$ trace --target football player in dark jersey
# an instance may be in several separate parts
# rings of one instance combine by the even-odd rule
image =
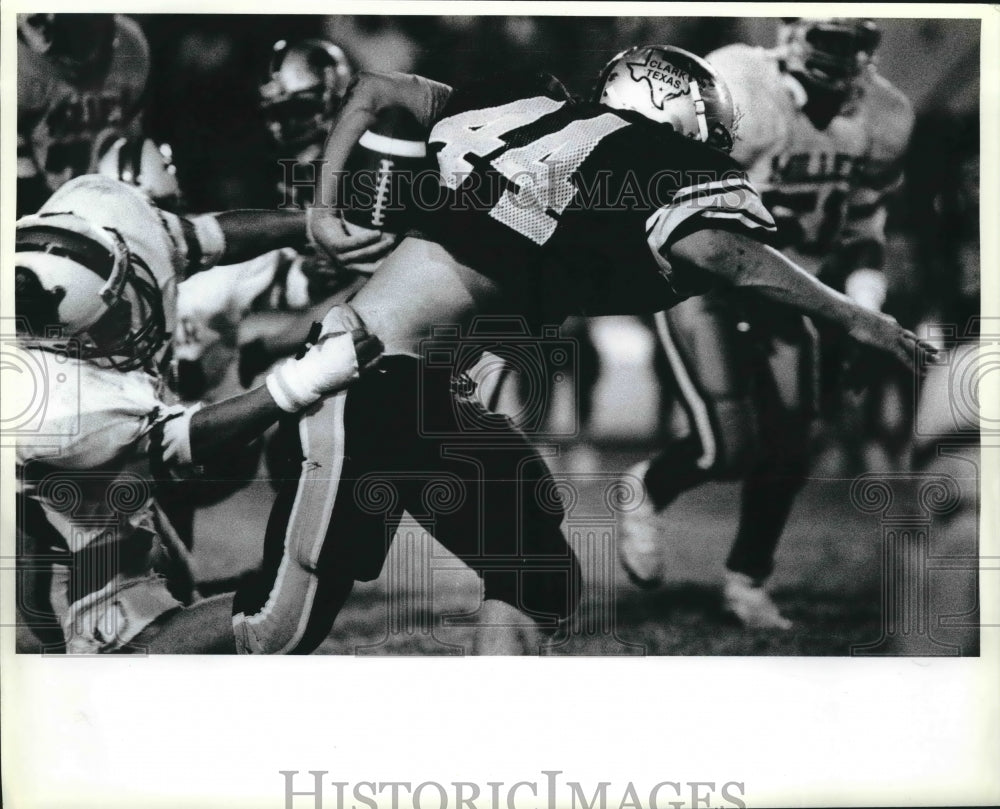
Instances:
[[[912,368],[919,340],[887,316],[864,310],[820,283],[760,240],[775,224],[745,175],[726,153],[732,147],[733,109],[729,91],[706,61],[675,47],[631,49],[608,63],[591,101],[577,102],[551,75],[507,75],[458,90],[416,76],[363,74],[347,97],[325,150],[326,170],[336,179],[355,143],[385,108],[403,106],[431,130],[427,141],[438,163],[437,193],[418,223],[350,303],[327,315],[345,330],[364,324],[386,346],[380,372],[312,406],[296,423],[301,445],[297,474],[280,489],[266,532],[261,578],[237,592],[233,623],[241,653],[311,652],[327,635],[354,582],[377,577],[403,510],[480,575],[485,590],[474,650],[480,653],[534,652],[576,608],[582,583],[579,564],[560,530],[563,513],[547,464],[508,420],[487,413],[463,383],[461,363],[452,362],[478,315],[517,315],[536,325],[558,323],[570,313],[589,315],[653,313],[726,281],[840,327],[860,346],[883,352]],[[329,183],[308,218],[312,239],[337,247],[339,182]]]

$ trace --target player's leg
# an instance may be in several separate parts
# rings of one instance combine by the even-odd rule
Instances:
[[[321,401],[295,421],[300,442],[288,441],[284,446],[302,448],[296,477],[281,480],[265,533],[264,555],[260,570],[241,585],[234,601],[232,621],[239,653],[301,654],[311,652],[324,640],[353,586],[354,572],[349,564],[336,564],[338,531],[359,541],[382,538],[370,535],[373,526],[352,524],[350,486],[340,484],[355,477],[347,457],[355,450],[350,446],[345,421],[348,391]],[[337,508],[348,513],[334,519]]]
[[[760,444],[759,455],[746,475],[741,495],[739,529],[726,563],[727,571],[724,588],[724,608],[747,627],[789,629],[793,625],[780,612],[766,591],[765,584],[773,569],[775,552],[796,498],[806,479],[809,463],[809,435],[816,408],[815,337],[809,326],[802,320],[802,327],[790,325],[786,332],[774,338],[765,367],[759,377],[755,398]]]
[[[675,394],[687,417],[690,428],[687,434],[669,439],[657,456],[632,468],[628,472],[645,486],[646,498],[640,506],[621,515],[618,542],[619,558],[633,582],[647,587],[658,584],[662,575],[664,528],[661,513],[679,494],[712,478],[739,479],[749,467],[757,446],[756,423],[753,414],[749,350],[755,338],[742,329],[729,301],[721,296],[703,296],[689,299],[668,312],[656,315],[656,332],[669,369]]]
[[[414,471],[422,486],[407,488],[406,507],[438,541],[478,572],[484,584],[484,601],[478,616],[473,652],[477,654],[535,654],[575,609],[580,596],[580,567],[561,530],[563,509],[548,468],[541,456],[506,418],[487,414],[475,394],[451,394],[448,377],[437,371],[425,373],[420,407],[433,409],[438,424],[451,423],[450,435],[420,441],[420,455],[414,456]],[[462,483],[459,495],[437,505],[427,497],[425,487],[434,483],[435,475]]]
[[[416,393],[402,388],[397,358],[384,358],[382,373],[366,376],[344,391],[325,399],[293,421],[298,431],[300,452],[293,460],[295,477],[281,482],[266,532],[263,563],[259,575],[237,591],[233,621],[239,652],[308,654],[324,641],[356,581],[377,578],[403,508],[390,503],[383,509],[367,495],[364,483],[384,479],[391,482],[406,460],[413,431],[405,428]]]

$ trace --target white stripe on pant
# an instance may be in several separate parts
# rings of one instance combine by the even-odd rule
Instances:
[[[241,612],[232,617],[238,653],[244,654],[287,654],[300,643],[308,625],[318,584],[317,568],[338,491],[344,459],[345,440],[344,419],[346,390],[321,400],[299,418],[299,431],[303,455],[302,469],[294,503],[285,534],[284,553],[267,601],[258,613],[248,616]]]

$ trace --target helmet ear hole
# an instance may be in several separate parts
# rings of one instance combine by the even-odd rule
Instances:
[[[19,326],[26,329],[27,333],[33,336],[41,337],[62,326],[58,310],[59,303],[66,295],[65,289],[60,286],[54,287],[51,291],[45,289],[37,274],[29,268],[22,266],[15,266],[15,312]]]

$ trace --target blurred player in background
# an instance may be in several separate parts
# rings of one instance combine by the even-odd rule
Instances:
[[[177,404],[161,373],[176,319],[177,282],[224,260],[235,262],[282,244],[300,248],[306,241],[304,213],[245,211],[187,218],[157,209],[137,188],[103,176],[83,176],[63,185],[39,211],[16,222],[15,289],[18,341],[26,361],[46,383],[44,406],[34,433],[23,435],[16,450],[21,495],[18,514],[19,562],[25,574],[18,602],[44,643],[71,653],[114,652],[129,648],[163,652],[223,652],[232,650],[231,597],[195,601],[188,555],[157,501],[157,484],[224,465],[229,452],[255,437],[281,414],[302,407],[355,378],[378,353],[378,343],[360,332],[328,336],[298,359],[278,367],[261,387],[233,399],[204,407]]]
[[[127,134],[137,134],[141,128],[141,110],[150,68],[149,48],[139,25],[125,16],[109,14],[18,14],[17,120],[18,140],[18,216],[35,211],[52,192],[73,177],[97,171],[99,159],[110,143]]]
[[[272,278],[262,287],[234,289],[227,295],[200,287],[223,282],[226,271],[220,270],[213,279],[202,280],[190,298],[195,306],[204,307],[206,301],[224,301],[229,316],[216,322],[232,328],[245,321],[232,335],[239,347],[239,380],[246,387],[275,361],[296,352],[313,321],[320,318],[333,305],[348,298],[370,275],[377,263],[368,259],[364,249],[382,240],[382,234],[366,233],[350,244],[362,249],[360,254],[346,253],[336,258],[310,250],[299,253],[285,250],[262,256],[247,266],[234,269],[238,277]],[[259,89],[261,111],[265,117],[280,175],[276,185],[280,208],[304,208],[312,204],[318,162],[327,135],[354,73],[341,47],[325,39],[277,40],[271,51],[265,77]],[[205,316],[191,319],[193,328],[184,359],[198,360],[199,342],[211,345],[217,331]]]
[[[354,72],[341,48],[326,40],[313,38],[295,41],[280,40],[274,44],[264,82],[260,86],[261,107],[278,157],[282,162],[283,174],[277,186],[284,206],[310,204],[312,184],[289,184],[296,166],[312,168],[311,162],[320,159],[324,142]]]
[[[546,463],[509,421],[486,412],[463,379],[468,366],[435,362],[423,345],[434,325],[448,324],[458,335],[442,347],[461,354],[462,337],[479,314],[519,315],[535,325],[558,323],[571,313],[591,315],[653,313],[726,279],[842,327],[859,346],[885,352],[911,368],[917,339],[888,317],[857,307],[756,239],[775,226],[755,190],[727,153],[732,145],[733,107],[727,88],[705,61],[674,47],[646,47],[619,54],[602,72],[593,101],[577,103],[551,75],[507,74],[457,91],[415,75],[364,74],[348,97],[324,153],[332,177],[337,178],[355,147],[387,108],[404,107],[431,131],[427,143],[436,154],[443,203],[430,208],[352,301],[327,316],[349,329],[364,324],[386,344],[380,372],[329,398],[298,419],[301,452],[298,476],[285,481],[270,516],[261,579],[236,593],[234,624],[240,652],[309,653],[326,638],[355,581],[377,578],[403,509],[480,575],[485,590],[474,650],[482,653],[530,653],[575,610],[580,594],[580,567],[560,528],[563,515]],[[336,251],[342,232],[334,182],[310,213],[312,238]],[[573,204],[580,187],[569,178],[607,180],[599,199]],[[452,498],[429,497],[424,488],[443,479],[462,483]],[[394,496],[366,497],[365,481],[392,483]],[[617,203],[635,182],[648,195]]]
[[[725,566],[724,607],[748,628],[790,629],[791,625],[763,587],[773,568],[776,547],[810,464],[811,433],[820,404],[817,330],[801,314],[766,301],[758,293],[723,285],[713,293],[686,301],[656,318],[657,331],[672,372],[677,398],[688,416],[689,433],[673,439],[661,455],[630,470],[645,482],[649,497],[643,508],[623,515],[620,557],[632,580],[645,586],[659,584],[663,571],[662,543],[670,540],[661,513],[681,493],[708,480],[743,480],[739,529]],[[875,70],[874,56],[881,34],[871,19],[793,19],[782,22],[778,45],[773,51],[739,44],[721,48],[706,57],[732,89],[736,113],[736,138],[732,155],[746,170],[778,224],[773,244],[801,266],[870,311],[880,311],[887,295],[883,269],[887,195],[901,183],[900,165],[914,120],[909,101]],[[839,391],[844,379],[831,373],[824,384]]]

